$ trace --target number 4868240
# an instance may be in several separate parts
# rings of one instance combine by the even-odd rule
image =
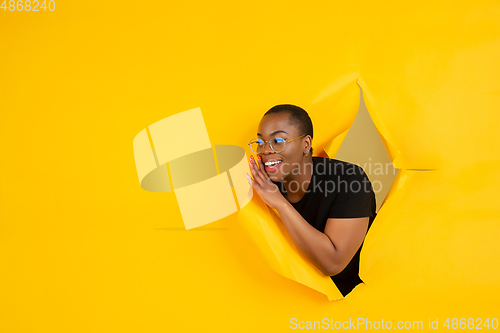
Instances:
[[[7,4],[7,0],[4,0],[0,8],[5,11],[9,10],[10,11],[40,11],[40,9],[52,11],[56,10],[55,9],[55,0],[49,0],[47,5],[47,1],[45,0],[41,3],[37,0],[29,1],[31,0],[9,0]]]

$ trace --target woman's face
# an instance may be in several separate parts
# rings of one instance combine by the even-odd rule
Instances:
[[[292,170],[300,168],[301,163],[305,152],[309,146],[307,140],[311,137],[308,136],[286,143],[283,151],[279,153],[274,152],[267,142],[261,155],[263,163],[274,161],[282,161],[278,164],[265,166],[265,170],[273,182],[278,182],[283,179],[287,179],[290,174],[295,174],[301,173],[301,170],[296,170],[292,173]],[[290,124],[288,113],[278,113],[264,116],[261,121],[258,128],[258,137],[266,141],[278,136],[286,140],[290,140],[298,137],[301,135],[295,125]]]

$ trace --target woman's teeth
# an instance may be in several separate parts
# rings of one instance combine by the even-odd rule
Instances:
[[[278,164],[282,162],[280,161],[274,161],[270,162],[266,162],[265,165],[268,166],[273,166]]]

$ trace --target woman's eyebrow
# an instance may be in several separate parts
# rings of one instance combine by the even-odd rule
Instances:
[[[278,133],[283,133],[288,134],[288,133],[282,130],[277,130],[279,131],[275,131],[270,134],[270,136],[272,136]],[[261,133],[257,133],[257,136],[262,136],[262,135]]]

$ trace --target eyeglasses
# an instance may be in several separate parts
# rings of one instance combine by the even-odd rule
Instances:
[[[266,143],[270,143],[269,144],[271,148],[275,153],[279,153],[283,151],[284,151],[286,143],[303,137],[307,135],[308,134],[304,134],[304,135],[298,137],[290,140],[286,140],[282,138],[278,137],[275,137],[268,141],[263,140],[259,138],[252,139],[249,143],[249,145],[252,151],[256,154],[261,154],[264,150]]]

